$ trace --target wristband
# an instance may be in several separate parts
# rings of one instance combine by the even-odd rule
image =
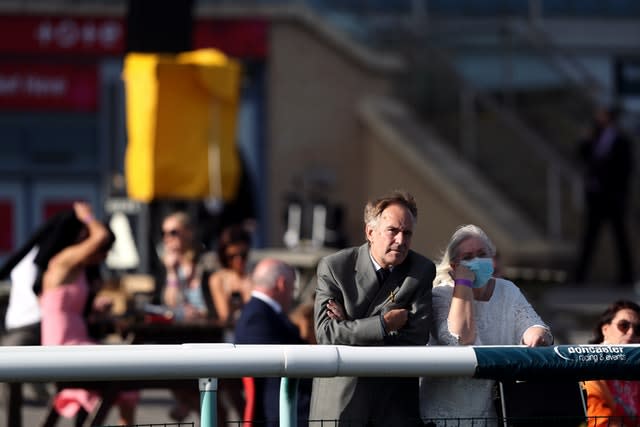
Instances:
[[[179,281],[177,278],[167,279],[167,286],[172,288],[179,287]]]
[[[466,279],[459,278],[454,280],[454,285],[460,285],[465,286],[469,288],[473,288],[473,281]]]

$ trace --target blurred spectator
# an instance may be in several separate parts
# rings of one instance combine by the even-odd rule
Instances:
[[[245,304],[250,298],[252,285],[248,273],[248,260],[251,243],[251,235],[242,225],[232,225],[224,228],[218,240],[217,249],[218,258],[221,268],[213,273],[208,280],[209,291],[212,297],[216,315],[224,327],[225,342],[233,342],[235,325]],[[221,408],[220,412],[223,416],[228,409],[241,414],[245,403],[242,393],[242,384],[240,379],[229,378],[219,381],[219,389],[231,408]]]
[[[89,204],[82,202],[75,202],[74,207],[75,217],[84,224],[79,233],[74,236],[76,242],[52,256],[42,277],[42,293],[40,301],[42,317],[41,338],[43,345],[65,345],[96,344],[89,337],[88,326],[84,316],[85,307],[90,298],[90,294],[100,285],[98,278],[90,276],[89,272],[103,262],[115,239],[113,233],[103,224],[95,219]],[[82,407],[89,413],[98,405],[99,395],[95,392],[82,389],[63,389],[55,396],[54,407],[57,412],[66,417],[73,417]],[[120,393],[117,403],[119,407],[121,424],[129,425],[134,423],[135,408],[139,397],[138,392]],[[96,298],[92,303],[91,310],[104,313],[109,309],[110,301]]]
[[[222,320],[222,325],[225,330],[225,340],[231,343],[234,322],[250,293],[250,282],[246,276],[246,267],[251,238],[247,232],[239,226],[234,226],[224,230],[219,240],[218,255],[222,268],[209,276],[206,275],[200,251],[195,242],[195,231],[190,218],[185,212],[179,211],[166,216],[162,225],[163,244],[162,259],[167,273],[163,296],[163,303],[175,312],[175,320],[187,322],[215,316]],[[241,383],[239,379],[221,379],[219,383],[218,415],[219,423],[225,422],[229,409],[240,414],[244,403],[241,393]],[[182,421],[193,411],[197,411],[199,407],[199,395],[197,390],[174,390],[176,404],[170,411],[169,416],[176,421]],[[207,292],[203,291],[203,286],[208,286]],[[208,313],[208,307],[216,312]],[[204,299],[211,297],[211,302]]]
[[[8,275],[11,280],[11,287],[5,320],[6,333],[3,339],[3,345],[40,345],[40,323],[41,317],[38,296],[42,290],[42,275],[52,257],[63,249],[75,243],[77,235],[84,226],[78,219],[73,211],[69,209],[55,214],[41,225],[25,244],[9,257],[0,269],[0,277],[5,279]],[[18,384],[9,384],[8,415],[11,427],[21,425],[22,387]],[[36,389],[41,398],[47,397],[46,389],[42,383]]]
[[[252,277],[254,287],[249,300],[242,311],[236,325],[235,334],[235,343],[240,344],[305,344],[296,327],[287,317],[287,313],[291,308],[296,277],[295,272],[292,267],[281,261],[273,259],[264,259],[258,263],[254,270]],[[255,378],[255,406],[252,418],[258,425],[269,426],[279,426],[279,412],[280,378]],[[300,423],[306,425],[308,418],[308,406],[298,405],[298,418]],[[308,397],[302,397],[302,401],[308,401]]]
[[[227,342],[233,342],[232,336],[235,323],[245,303],[249,300],[251,292],[251,283],[247,273],[248,260],[251,241],[251,235],[241,226],[235,225],[224,229],[219,239],[217,249],[218,258],[222,268],[213,273],[209,279],[209,286],[217,316],[223,323],[227,331]]]
[[[10,256],[0,269],[0,278],[10,277],[11,287],[5,320],[5,333],[2,340],[2,345],[41,345],[41,315],[37,293],[41,293],[42,285],[42,274],[48,264],[51,257],[74,242],[83,225],[76,217],[72,210],[67,210],[56,214],[43,223],[23,246]],[[22,395],[22,386],[18,383],[12,383],[7,385],[8,390],[4,400],[6,404],[9,427],[18,427],[22,425],[21,407],[23,402]],[[48,394],[44,384],[37,384],[35,390],[39,398],[48,399]]]
[[[33,285],[36,278],[37,270],[33,262],[39,248],[35,246],[10,271],[11,288],[5,321],[5,332],[2,338],[2,346],[9,346],[40,345],[40,311],[37,297],[33,291]],[[8,427],[22,427],[21,409],[23,400],[21,383],[2,384],[3,392],[3,403],[8,416]],[[43,391],[41,386],[41,392],[43,396],[47,396]]]
[[[208,314],[207,304],[202,289],[205,271],[200,259],[201,252],[195,243],[193,226],[190,218],[185,212],[179,211],[166,216],[162,224],[162,239],[163,245],[161,258],[166,271],[165,283],[163,293],[163,303],[172,310],[176,321],[190,321],[207,318]]]
[[[636,425],[638,416],[640,416],[640,382],[624,380],[595,380],[584,382],[587,393],[587,414],[589,418],[589,426],[598,427],[620,427]],[[593,338],[589,343],[594,344],[622,345],[640,343],[640,306],[633,301],[619,300],[612,304],[602,313],[598,322],[594,329]]]
[[[633,156],[631,142],[617,124],[621,110],[616,107],[606,109],[599,109],[595,114],[593,126],[586,138],[579,142],[579,154],[584,166],[585,208],[586,213],[575,273],[575,280],[579,283],[584,282],[590,267],[597,239],[603,226],[607,223],[611,224],[616,247],[619,266],[618,284],[624,285],[633,284],[632,261],[626,226],[627,203],[630,180],[633,164]]]
[[[162,294],[162,303],[174,313],[174,321],[181,322],[188,322],[201,321],[209,317],[208,306],[203,289],[203,284],[207,279],[206,273],[202,260],[202,252],[196,243],[194,226],[191,217],[184,211],[175,211],[164,218],[161,226],[162,234],[162,246],[161,259],[166,272]],[[181,422],[193,411],[197,412],[199,408],[199,393],[196,388],[190,389],[179,388],[171,390],[176,401],[168,414],[173,420]]]
[[[495,247],[483,230],[474,225],[466,225],[457,229],[451,238],[437,269],[433,290],[433,303],[434,325],[429,345],[461,346],[466,345],[514,345],[523,344],[530,347],[552,345],[553,339],[549,327],[545,324],[514,283],[493,276]],[[426,377],[421,379],[420,389],[421,395],[420,403],[422,420],[459,418],[468,419],[459,426],[473,425],[473,419],[484,418],[496,418],[493,389],[495,381],[453,377],[432,378]]]

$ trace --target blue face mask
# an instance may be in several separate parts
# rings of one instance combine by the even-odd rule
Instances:
[[[463,265],[470,269],[474,273],[475,277],[473,284],[473,288],[480,288],[486,285],[492,275],[494,271],[492,258],[477,258],[477,257],[471,260],[464,260],[460,262]]]

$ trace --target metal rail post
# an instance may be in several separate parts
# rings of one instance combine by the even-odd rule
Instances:
[[[200,423],[201,427],[216,427],[217,423],[217,398],[218,378],[199,378],[200,403],[201,409]]]
[[[299,379],[293,378],[282,377],[280,387],[279,411],[280,415],[280,427],[293,427],[297,426],[297,396]]]

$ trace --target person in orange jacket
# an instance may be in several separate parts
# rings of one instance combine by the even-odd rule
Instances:
[[[587,394],[587,414],[589,418],[588,425],[592,427],[620,427],[636,425],[635,419],[640,415],[640,381],[618,380],[591,380],[584,383]],[[602,314],[598,323],[594,329],[594,337],[589,344],[600,344],[619,345],[640,343],[640,306],[633,301],[625,300],[619,300],[610,305]]]

